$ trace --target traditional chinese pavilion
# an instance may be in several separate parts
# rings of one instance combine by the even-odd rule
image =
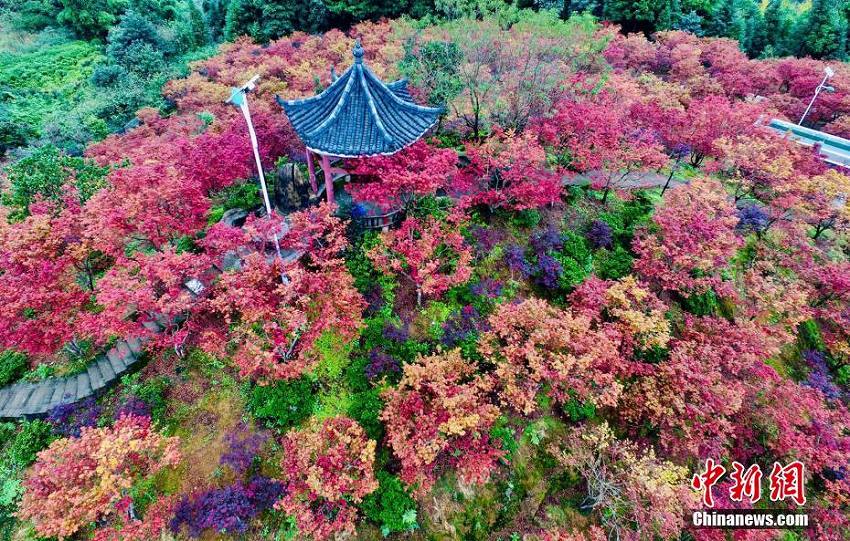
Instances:
[[[340,76],[335,78],[330,86],[318,95],[301,100],[284,100],[277,98],[300,139],[305,145],[311,186],[314,192],[318,192],[312,155],[318,156],[324,175],[328,202],[334,202],[333,175],[344,171],[331,167],[331,159],[337,157],[351,158],[393,154],[418,140],[430,128],[436,123],[444,108],[423,107],[414,103],[407,89],[407,81],[403,79],[387,84],[380,80],[363,62],[364,51],[358,39],[353,49],[353,65]]]

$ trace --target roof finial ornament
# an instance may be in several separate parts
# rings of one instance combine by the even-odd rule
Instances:
[[[361,45],[361,42],[359,38],[357,38],[352,52],[354,59],[355,63],[362,63],[363,56],[364,54],[364,50]]]
[[[336,81],[338,78],[338,76],[335,70],[335,66],[331,66],[330,74],[331,80],[332,83]]]

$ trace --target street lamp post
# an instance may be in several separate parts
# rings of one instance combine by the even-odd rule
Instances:
[[[271,205],[260,157],[258,146],[258,142],[249,109],[247,95],[251,91],[255,88],[260,76],[256,74],[246,83],[240,87],[234,88],[227,102],[239,107],[246,121],[261,186],[266,211],[269,219],[273,219],[273,209]],[[279,260],[283,263],[277,232],[273,233],[276,254]],[[288,283],[288,279],[283,272],[280,277],[284,283]]]
[[[803,114],[798,124],[802,126],[803,121],[809,112],[811,108],[817,97],[821,91],[825,90],[829,92],[834,92],[834,87],[826,86],[826,82],[833,77],[834,71],[828,66],[824,68],[825,76],[818,86],[816,87],[814,95],[811,100]]]

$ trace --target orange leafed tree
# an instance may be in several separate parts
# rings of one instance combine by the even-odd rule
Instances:
[[[177,438],[163,436],[152,429],[149,417],[123,416],[110,428],[83,428],[79,438],[65,438],[54,441],[48,448],[41,452],[23,482],[25,492],[19,506],[18,516],[23,519],[32,520],[39,535],[47,537],[69,538],[86,525],[103,518],[115,509],[115,505],[136,481],[155,473],[165,467],[177,465],[180,459]]]

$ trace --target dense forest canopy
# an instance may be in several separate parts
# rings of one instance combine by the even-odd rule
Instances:
[[[829,68],[833,74],[806,116],[805,126],[850,139],[850,66],[846,62],[848,6],[838,2],[573,2],[562,5],[507,5],[499,0],[414,2],[117,0],[4,3],[0,47],[0,142],[5,153],[0,202],[0,412],[50,391],[64,398],[41,418],[0,422],[0,537],[19,540],[286,539],[444,539],[558,541],[727,539],[689,523],[687,513],[710,499],[720,509],[805,511],[813,522],[808,529],[735,530],[736,540],[846,540],[850,534],[850,198],[850,177],[811,149],[767,128],[769,119],[799,120]],[[427,136],[394,155],[340,160],[351,176],[338,182],[339,205],[315,199],[284,216],[265,213],[244,117],[226,99],[255,74],[261,77],[248,96],[261,162],[274,197],[308,175],[304,147],[275,100],[313,96],[351,65],[355,39],[361,41],[367,66],[384,82],[406,77],[415,103],[445,106],[445,112]],[[802,474],[796,497],[775,497],[780,475]],[[761,500],[739,477],[761,467]],[[707,458],[727,473],[709,493]],[[394,216],[386,228],[368,229],[368,212]],[[112,381],[93,393],[96,377]],[[134,366],[115,369],[129,354]]]

